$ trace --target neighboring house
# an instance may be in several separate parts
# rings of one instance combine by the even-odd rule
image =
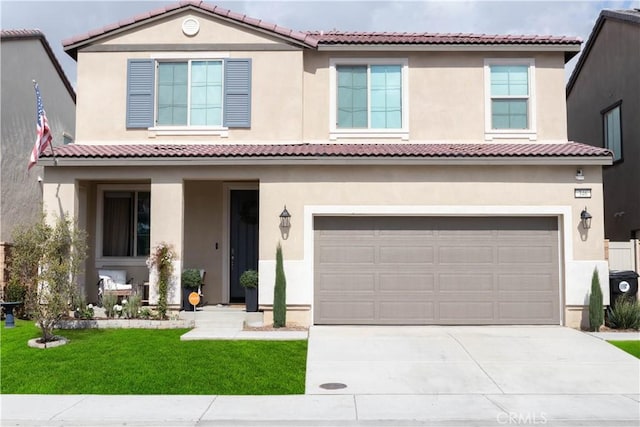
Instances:
[[[244,296],[237,279],[244,269],[259,267],[259,301],[268,321],[272,309],[276,245],[282,241],[287,282],[288,319],[312,324],[564,324],[576,326],[584,321],[592,271],[597,266],[606,287],[603,240],[601,167],[611,163],[610,151],[567,141],[563,64],[579,51],[581,41],[573,37],[317,32],[294,31],[199,2],[183,2],[64,41],[66,51],[78,61],[77,142],[58,150],[56,167],[47,154],[44,189],[48,212],[68,211],[88,228],[91,249],[86,268],[88,297],[94,297],[98,268],[123,268],[137,283],[150,279],[144,259],[155,244],[170,242],[178,253],[171,304],[179,304],[178,274],[183,267],[206,269],[204,299],[210,303],[242,302]],[[586,206],[593,217],[591,229],[582,228],[579,215]],[[279,216],[285,208],[291,213],[290,227],[281,227]]]
[[[7,243],[11,241],[13,228],[18,224],[33,222],[38,219],[42,209],[42,189],[39,181],[43,176],[43,166],[37,165],[27,172],[27,166],[36,137],[36,101],[33,80],[38,82],[53,137],[53,146],[58,147],[73,140],[75,128],[75,92],[63,71],[43,33],[38,30],[1,30],[1,76],[0,205],[0,265],[4,262],[4,249]],[[0,276],[0,285],[5,285],[4,268],[2,265]]]
[[[567,86],[568,133],[569,137],[597,147],[604,147],[613,151],[614,157],[613,165],[605,167],[603,172],[605,237],[613,241],[627,241],[640,238],[640,9],[628,10],[602,10]]]

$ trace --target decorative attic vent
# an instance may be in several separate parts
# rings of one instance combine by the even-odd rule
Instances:
[[[185,35],[189,36],[193,36],[197,34],[199,30],[199,22],[195,18],[189,17],[184,20],[182,24],[182,30]]]

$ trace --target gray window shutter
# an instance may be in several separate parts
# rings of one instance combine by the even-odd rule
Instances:
[[[224,111],[223,126],[228,127],[249,128],[251,120],[251,59],[225,59],[224,92]]]
[[[126,128],[148,128],[153,126],[154,110],[154,77],[155,71],[154,67],[155,61],[152,59],[129,59],[127,66],[127,101]]]

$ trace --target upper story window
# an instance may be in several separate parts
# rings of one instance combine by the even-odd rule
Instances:
[[[127,129],[150,129],[155,131],[168,133],[175,132],[190,133],[225,130],[229,128],[249,128],[251,120],[251,60],[235,58],[215,59],[183,59],[164,58],[160,59],[129,59],[128,64],[127,87]]]
[[[223,96],[223,74],[222,61],[189,61],[185,62],[159,62],[157,73],[157,103],[156,126],[174,126],[178,125],[203,126],[222,126]]]
[[[347,137],[397,137],[408,138],[408,102],[407,98],[408,74],[407,59],[332,59],[330,66],[330,96],[331,100],[330,129],[332,139]]]
[[[622,160],[622,140],[621,117],[621,105],[622,101],[619,101],[602,111],[603,118],[604,140],[604,147],[612,151],[614,162]]]
[[[147,185],[112,185],[99,187],[98,202],[98,211],[96,259],[132,259],[136,257],[147,257],[150,252],[150,212],[151,195]]]
[[[533,59],[487,59],[485,63],[485,132],[487,139],[503,137],[513,138],[518,137],[527,137],[535,140],[535,130],[534,67]]]

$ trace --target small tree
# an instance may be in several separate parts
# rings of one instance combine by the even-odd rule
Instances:
[[[54,330],[61,318],[69,312],[70,305],[77,290],[76,280],[86,256],[86,234],[70,220],[64,217],[58,217],[54,226],[48,225],[43,215],[40,220],[31,226],[17,228],[14,233],[14,248],[11,271],[13,281],[17,280],[27,287],[26,302],[29,311],[34,317],[41,331],[41,341],[45,343],[55,340]]]
[[[592,276],[591,287],[591,291],[589,299],[589,320],[590,330],[597,332],[600,328],[604,321],[603,301],[603,297],[597,268],[595,268]]]
[[[278,242],[276,254],[276,272],[273,307],[274,327],[278,328],[286,326],[286,279],[283,264],[283,258],[281,244]]]

